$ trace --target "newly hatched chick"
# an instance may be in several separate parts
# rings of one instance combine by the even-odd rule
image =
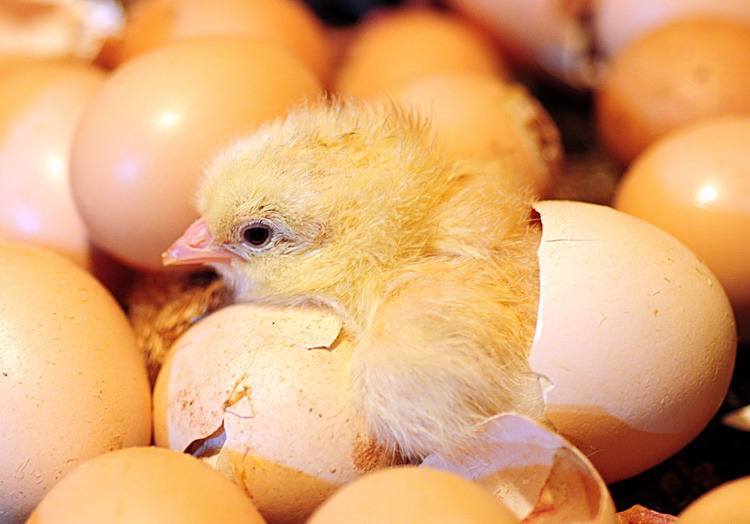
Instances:
[[[165,255],[165,263],[209,262],[228,279],[239,299],[287,305],[313,303],[335,309],[357,342],[351,369],[353,387],[374,437],[389,449],[416,458],[431,452],[456,453],[470,446],[474,425],[506,409],[541,417],[542,405],[538,378],[528,370],[527,355],[535,327],[538,279],[535,252],[539,236],[530,223],[530,199],[498,161],[497,165],[456,165],[445,160],[429,141],[425,124],[391,106],[325,103],[318,107],[302,108],[234,144],[211,163],[197,199],[201,217]]]

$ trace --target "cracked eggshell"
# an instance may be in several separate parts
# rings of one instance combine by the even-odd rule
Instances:
[[[593,24],[598,50],[608,58],[614,57],[630,42],[649,31],[675,20],[699,17],[722,17],[750,22],[750,3],[746,0],[599,0],[593,14]]]
[[[666,233],[642,221],[604,206],[563,201],[536,203],[535,208],[541,217],[543,234],[538,253],[540,272],[540,300],[537,330],[530,353],[530,367],[552,383],[546,397],[546,414],[554,425],[589,457],[607,482],[628,478],[666,459],[693,439],[716,413],[726,393],[733,368],[737,340],[733,314],[725,292],[714,275],[687,248]]]
[[[353,344],[341,335],[340,321],[330,314],[310,309],[282,309],[241,303],[221,310],[195,325],[176,342],[157,380],[155,391],[155,437],[157,445],[201,456],[232,479],[249,494],[264,517],[271,522],[301,522],[339,486],[368,471],[390,463],[385,454],[368,440],[364,419],[355,410],[352,402],[348,373]]]
[[[12,523],[24,518],[54,484],[80,462],[111,450],[148,444],[151,438],[150,393],[144,360],[125,316],[111,296],[93,277],[63,257],[37,248],[12,244],[0,245],[0,413],[0,522]]]
[[[542,71],[574,87],[585,87],[590,84],[593,67],[591,56],[591,36],[586,20],[593,0],[448,0],[449,4],[487,27],[501,42],[505,52],[517,61],[534,70]]]

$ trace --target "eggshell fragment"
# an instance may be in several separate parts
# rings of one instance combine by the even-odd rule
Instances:
[[[489,29],[500,41],[505,52],[517,61],[534,70],[544,72],[574,87],[587,87],[591,84],[594,67],[591,57],[591,35],[586,20],[593,2],[589,0],[574,1],[564,0],[449,0],[448,3]]]
[[[747,503],[750,498],[750,477],[746,477],[726,483],[702,496],[686,508],[679,516],[678,524],[738,524],[750,522],[750,504]]]
[[[0,375],[0,522],[17,522],[24,518],[54,484],[82,461],[108,451],[149,443],[151,435],[150,395],[144,362],[126,318],[114,300],[93,277],[63,257],[37,248],[12,244],[0,244]]]
[[[648,33],[630,44],[616,58],[604,78],[597,95],[596,118],[601,137],[606,147],[617,159],[626,164],[635,159],[645,148],[670,131],[703,118],[750,112],[750,59],[750,24],[718,18],[677,21]]]
[[[217,149],[287,111],[291,106],[319,95],[320,87],[312,74],[283,49],[243,38],[212,37],[194,39],[166,46],[128,62],[109,77],[85,111],[74,139],[71,164],[73,195],[94,243],[125,263],[142,269],[162,270],[161,254],[187,227],[196,217],[193,200],[204,165]]]
[[[220,310],[195,325],[176,342],[159,375],[154,394],[155,439],[158,445],[204,457],[233,480],[249,494],[264,517],[272,522],[301,522],[339,486],[358,477],[363,473],[392,463],[391,458],[370,441],[363,417],[355,411],[352,401],[348,372],[353,343],[340,334],[341,324],[337,318],[323,311],[299,309],[279,309],[243,303]]]
[[[461,522],[477,524],[512,524],[520,522],[491,495],[475,484],[456,475],[430,468],[403,467],[382,470],[366,476],[344,487],[318,509],[308,524],[348,524],[354,522],[361,524],[450,524]]]
[[[120,30],[124,22],[122,5],[115,0],[98,0],[94,2],[86,0],[6,0],[0,3],[0,54],[15,54],[44,57],[70,57],[75,56],[85,60],[93,58],[100,48],[104,39]]]
[[[150,447],[136,447],[107,453],[83,463],[56,485],[31,515],[28,524],[93,524],[108,523],[129,524],[178,522],[182,524],[201,524],[211,522],[231,524],[261,524],[265,522],[244,493],[222,475],[191,456],[163,449]]]
[[[38,244],[55,250],[84,267],[91,268],[93,260],[87,232],[74,203],[70,186],[69,167],[71,146],[78,121],[85,108],[102,82],[105,75],[93,67],[71,63],[37,62],[30,61],[13,69],[0,78],[0,230],[10,239]]]
[[[542,106],[520,84],[511,84],[493,76],[464,74],[430,76],[419,79],[395,93],[393,99],[429,120],[432,133],[451,157],[457,160],[502,160],[521,183],[528,184],[538,195],[546,194],[552,187],[562,167],[562,148],[557,127]]]
[[[545,413],[558,430],[586,454],[608,483],[632,476],[666,459],[696,436],[716,412],[726,394],[733,368],[736,346],[735,325],[730,304],[717,278],[683,245],[656,227],[607,207],[581,203],[553,201],[536,203],[544,232],[538,252],[540,275],[540,300],[537,330],[530,353],[530,367],[550,382]]]
[[[616,208],[645,220],[673,235],[693,250],[719,278],[734,307],[741,333],[750,335],[750,244],[745,240],[750,238],[750,140],[750,115],[705,120],[678,130],[661,139],[640,156],[627,172],[618,189],[614,204]]]
[[[725,17],[729,19],[750,21],[750,3],[746,0],[599,0],[593,13],[593,24],[598,52],[609,58],[616,56],[627,44],[651,30],[676,20],[701,17]]]
[[[363,24],[356,33],[334,78],[334,89],[343,95],[366,98],[375,95],[388,94],[422,77],[436,74],[461,72],[505,76],[505,68],[492,43],[481,31],[455,15],[429,9],[414,8],[378,13]]]
[[[520,520],[529,524],[572,522],[584,524],[604,524],[617,522],[613,503],[602,479],[584,455],[563,438],[529,419],[515,414],[501,414],[478,426],[476,444],[467,456],[449,459],[434,454],[426,457],[422,465],[451,472],[476,482],[492,493]]]
[[[313,71],[321,81],[326,81],[330,73],[332,55],[322,25],[301,0],[264,0],[258,1],[234,0],[148,0],[136,3],[131,9],[122,44],[122,59],[127,60],[154,48],[186,38],[209,36],[244,36],[281,46],[294,55]]]

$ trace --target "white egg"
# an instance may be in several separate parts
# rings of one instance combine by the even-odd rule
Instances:
[[[607,482],[612,482],[640,473],[672,455],[696,436],[717,411],[727,391],[733,368],[737,340],[734,318],[728,298],[715,276],[691,251],[668,234],[640,220],[606,207],[576,202],[547,202],[534,205],[541,217],[543,235],[538,252],[540,269],[540,300],[537,329],[530,353],[530,367],[549,381],[551,387],[546,396],[546,414],[559,431],[586,453]]]

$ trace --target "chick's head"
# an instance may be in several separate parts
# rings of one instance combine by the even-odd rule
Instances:
[[[317,107],[304,107],[240,140],[216,157],[208,168],[197,199],[203,223],[201,242],[209,238],[214,254],[219,247],[227,253],[216,266],[226,276],[240,298],[263,299],[289,304],[310,301],[325,303],[356,320],[367,311],[367,297],[376,295],[390,271],[424,254],[438,224],[434,212],[450,183],[452,170],[430,144],[422,122],[390,106],[367,106],[350,103],[324,103]]]

